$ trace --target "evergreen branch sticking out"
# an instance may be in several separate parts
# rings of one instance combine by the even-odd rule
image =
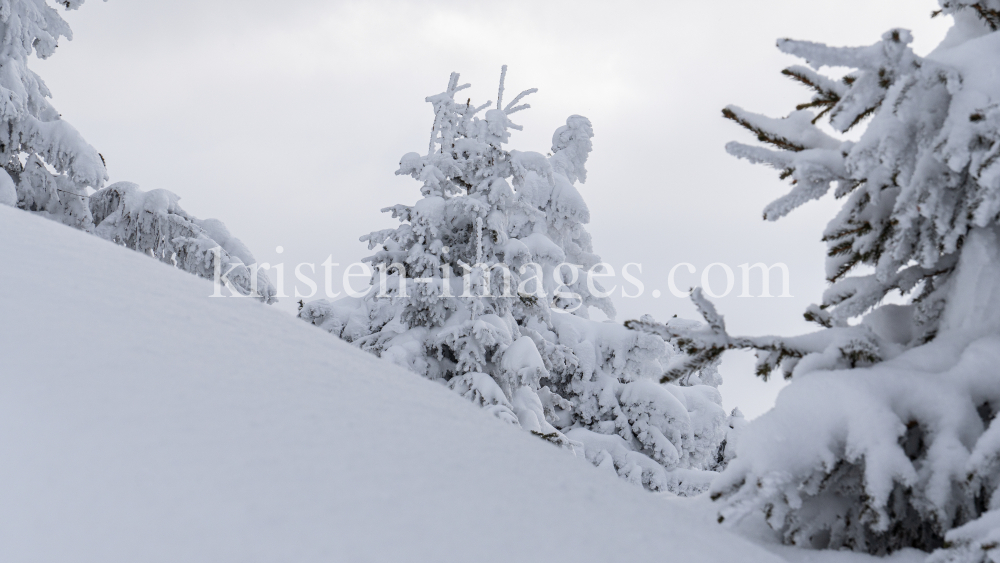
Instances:
[[[1000,11],[995,7],[991,7],[989,1],[977,1],[971,2],[959,0],[941,2],[942,9],[932,13],[932,18],[945,13],[953,13],[962,10],[971,10],[975,12],[976,16],[988,26],[991,31],[995,31],[1000,30]]]
[[[754,133],[759,141],[770,144],[778,148],[791,151],[801,151],[806,148],[785,138],[765,130],[754,123],[750,120],[740,115],[739,109],[734,107],[728,107],[723,109],[722,113],[725,118],[732,120]]]
[[[691,295],[692,301],[705,320],[704,324],[693,326],[689,323],[658,323],[649,318],[626,321],[625,325],[630,329],[656,334],[674,343],[685,356],[672,363],[662,377],[661,382],[675,381],[716,364],[724,352],[730,350],[752,350],[757,352],[756,375],[767,381],[774,370],[782,366],[784,379],[791,379],[801,359],[812,356],[807,364],[809,369],[851,368],[876,363],[882,359],[880,349],[883,344],[866,326],[851,327],[843,326],[797,337],[736,337],[728,335],[723,318],[704,296],[701,288],[696,288]],[[830,322],[826,317],[822,317],[825,322]]]
[[[783,74],[817,92],[812,101],[796,106],[797,111],[816,107],[823,109],[811,120],[814,125],[839,102],[848,89],[846,84],[832,80],[806,67],[798,66],[792,66],[782,71]]]
[[[975,10],[977,14],[983,21],[987,23],[992,31],[997,31],[1000,27],[1000,11],[987,7],[978,2],[969,6],[969,7]]]

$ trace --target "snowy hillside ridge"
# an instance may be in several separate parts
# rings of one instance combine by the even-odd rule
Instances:
[[[690,359],[679,371],[695,369],[732,347],[757,349],[760,376],[780,366],[793,383],[780,394],[775,408],[741,431],[735,459],[712,485],[710,494],[721,502],[720,520],[732,520],[761,512],[789,544],[885,554],[908,546],[937,552],[934,561],[995,562],[998,553],[986,530],[1000,504],[1000,426],[995,422],[1000,403],[1000,379],[995,368],[1000,358],[1000,172],[996,158],[1000,151],[1000,85],[995,70],[1000,63],[1000,2],[941,1],[942,8],[956,23],[937,50],[922,59],[910,50],[907,30],[889,30],[877,45],[841,49],[803,41],[780,40],[780,50],[804,58],[811,68],[795,66],[783,72],[816,92],[812,100],[785,119],[772,119],[729,106],[723,114],[748,129],[771,148],[732,143],[726,148],[735,156],[774,167],[793,182],[792,191],[765,210],[765,219],[775,219],[837,186],[835,196],[846,198],[842,212],[827,226],[829,288],[822,303],[807,310],[805,317],[825,327],[815,334],[792,338],[741,338],[728,336],[722,317],[697,291],[694,296],[706,320],[705,326],[672,328],[646,319],[633,327],[675,338]],[[841,134],[871,117],[858,142],[831,136],[813,124],[824,116]],[[817,72],[824,67],[855,68],[839,82]],[[895,290],[908,299],[907,305],[886,305],[882,299]]]
[[[782,559],[717,526],[705,525],[697,514],[609,477],[566,452],[497,421],[444,388],[332,338],[279,311],[248,299],[211,299],[213,284],[76,230],[0,206],[0,240],[18,241],[0,248],[0,282],[7,297],[0,302],[0,494],[0,539],[4,561],[146,562],[303,561],[663,561],[779,563]]]
[[[657,383],[674,351],[661,337],[627,330],[619,324],[589,320],[591,306],[611,317],[616,313],[606,292],[585,273],[601,263],[585,227],[591,215],[575,183],[584,181],[594,133],[589,119],[573,114],[554,132],[550,154],[505,149],[512,130],[520,130],[510,115],[531,106],[521,101],[536,90],[524,90],[504,106],[505,66],[495,109],[490,101],[478,106],[456,98],[466,87],[453,72],[445,92],[426,98],[435,112],[428,154],[404,154],[396,174],[408,175],[422,183],[418,203],[385,208],[402,226],[363,236],[376,255],[366,259],[375,268],[370,289],[364,298],[305,303],[299,317],[367,351],[445,385],[505,421],[586,456],[588,460],[650,490],[692,494],[704,491],[715,471],[725,465],[724,441],[729,428],[717,388],[721,380],[713,367],[681,384],[661,385]]]
[[[72,39],[70,27],[45,0],[9,0],[0,7],[0,32],[3,47],[0,51],[0,91],[0,120],[7,125],[0,129],[0,186],[0,205],[13,206],[97,235],[159,259],[199,276],[224,280],[231,291],[244,295],[251,295],[269,303],[276,302],[276,292],[265,272],[259,270],[249,250],[216,219],[199,220],[186,214],[177,204],[178,196],[164,190],[154,190],[146,194],[130,183],[123,182],[101,189],[108,176],[104,159],[47,101],[51,95],[41,78],[27,67],[28,57],[33,53],[43,59],[53,54],[60,38]],[[57,2],[65,9],[77,9],[83,0]]]

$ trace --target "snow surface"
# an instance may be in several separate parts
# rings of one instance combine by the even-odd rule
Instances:
[[[0,377],[0,559],[6,562],[131,561],[619,561],[778,562],[783,558],[707,521],[704,512],[630,485],[556,447],[500,421],[440,385],[353,348],[325,332],[250,299],[210,299],[211,283],[94,236],[0,205]]]
[[[16,206],[18,198],[15,186],[13,181],[8,174],[0,174],[0,205],[12,206]]]

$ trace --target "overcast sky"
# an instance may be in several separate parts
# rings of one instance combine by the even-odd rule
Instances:
[[[593,215],[590,227],[597,253],[614,266],[640,261],[646,292],[640,300],[615,297],[619,321],[649,313],[660,319],[695,315],[690,303],[667,292],[666,273],[680,261],[695,264],[699,274],[678,276],[680,287],[693,286],[707,264],[786,263],[791,273],[791,298],[738,298],[738,290],[716,302],[732,333],[793,334],[813,330],[800,316],[807,305],[818,301],[824,288],[821,232],[840,202],[816,201],[775,224],[760,220],[763,207],[788,189],[772,171],[730,158],[722,149],[727,141],[753,139],[719,114],[727,103],[779,117],[810,96],[778,73],[798,61],[775,50],[775,38],[788,37],[846,45],[868,45],[893,26],[915,31],[915,51],[925,54],[941,39],[950,21],[929,18],[935,0],[808,0],[608,2],[377,2],[223,0],[94,0],[66,16],[76,35],[49,60],[31,63],[53,91],[53,105],[106,157],[112,181],[126,180],[177,193],[189,214],[222,219],[262,262],[286,263],[286,291],[292,293],[290,268],[298,262],[353,262],[369,254],[358,236],[397,224],[378,209],[419,198],[419,183],[394,174],[401,154],[426,151],[432,113],[424,97],[443,91],[451,71],[461,72],[474,102],[495,99],[501,64],[508,64],[507,91],[538,87],[531,109],[514,116],[525,130],[513,136],[512,148],[548,152],[553,131],[572,113],[590,117],[596,131],[587,184],[580,187]],[[768,408],[782,383],[755,380],[750,354],[732,354],[723,365],[725,404],[754,417]],[[277,305],[294,313],[294,298]],[[719,269],[716,292],[725,285]]]

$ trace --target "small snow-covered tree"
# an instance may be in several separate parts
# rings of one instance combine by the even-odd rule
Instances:
[[[8,0],[0,8],[0,70],[0,123],[0,162],[16,188],[18,207],[56,220],[80,229],[89,230],[92,224],[86,198],[89,188],[99,189],[108,176],[102,158],[73,127],[63,120],[47,99],[51,94],[40,77],[27,67],[28,57],[33,53],[40,58],[46,58],[54,53],[60,38],[72,39],[72,31],[56,10],[44,0]],[[67,9],[77,9],[85,0],[66,0],[57,3]]]
[[[805,317],[824,326],[819,332],[794,338],[729,336],[721,317],[697,290],[693,296],[707,322],[699,327],[672,327],[643,320],[629,326],[674,338],[689,357],[673,376],[714,361],[728,348],[758,349],[760,376],[781,365],[793,383],[779,395],[775,409],[747,425],[732,464],[712,486],[713,497],[723,502],[720,519],[734,519],[760,510],[788,543],[883,553],[908,546],[930,551],[951,542],[953,547],[936,555],[937,561],[998,561],[995,525],[1000,503],[1000,428],[995,417],[1000,401],[1000,227],[1000,84],[995,77],[1000,58],[1000,1],[941,0],[942,11],[956,22],[942,43],[925,58],[912,53],[908,31],[894,28],[869,47],[837,48],[802,41],[780,40],[778,48],[806,60],[809,66],[792,66],[783,73],[814,91],[813,98],[783,119],[771,119],[730,105],[723,114],[753,132],[765,146],[727,145],[730,154],[775,168],[794,185],[789,193],[765,208],[764,219],[773,220],[832,189],[845,205],[826,228],[828,288],[820,305],[810,307]],[[818,72],[824,67],[853,69],[839,80]],[[908,300],[906,305],[885,304],[882,299],[896,290]],[[867,122],[859,141],[849,141],[841,134]],[[826,118],[832,131],[816,125]]]
[[[686,386],[658,383],[673,350],[659,336],[630,331],[618,323],[590,321],[588,311],[594,306],[613,318],[614,308],[598,283],[591,292],[586,272],[600,263],[585,227],[590,213],[574,183],[584,181],[593,132],[590,121],[573,115],[555,132],[550,155],[506,149],[511,130],[521,130],[509,117],[529,104],[518,104],[535,89],[522,92],[504,106],[504,66],[496,108],[455,99],[466,88],[453,73],[444,92],[427,98],[435,112],[428,153],[403,155],[398,172],[420,180],[422,198],[415,204],[387,208],[403,225],[361,237],[378,252],[367,260],[375,267],[371,287],[364,299],[312,302],[304,305],[299,316],[366,350],[444,384],[508,422],[584,454],[591,461],[648,488],[686,493],[705,489],[708,480],[702,470],[716,469],[727,420],[713,378],[693,379]]]
[[[257,263],[250,251],[240,240],[232,236],[222,222],[215,219],[201,220],[187,214],[178,204],[179,197],[166,190],[141,191],[135,183],[117,182],[95,193],[90,199],[90,210],[96,227],[95,234],[116,243],[146,254],[186,271],[207,279],[224,282],[234,294],[254,297],[269,304],[276,301],[276,291],[263,269],[257,268]]]

